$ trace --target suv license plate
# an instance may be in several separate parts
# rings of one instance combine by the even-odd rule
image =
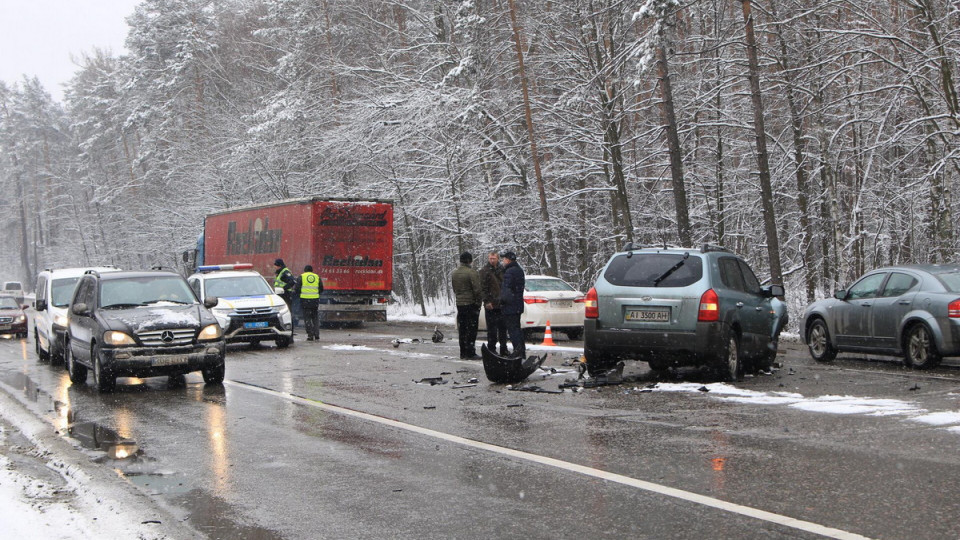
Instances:
[[[670,314],[669,310],[662,309],[660,310],[626,310],[625,321],[652,322],[669,322],[670,318]]]
[[[244,328],[264,328],[268,327],[269,323],[266,321],[263,321],[259,322],[247,322],[243,324]]]
[[[189,363],[189,357],[184,355],[176,355],[167,357],[157,358],[152,361],[152,366],[163,366],[180,365]]]

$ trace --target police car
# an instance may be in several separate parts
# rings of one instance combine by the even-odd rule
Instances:
[[[201,301],[214,297],[218,299],[217,305],[211,310],[222,328],[227,343],[246,342],[255,344],[261,341],[275,341],[277,348],[287,348],[293,341],[293,330],[291,313],[285,302],[259,273],[252,270],[253,264],[199,266],[196,273],[188,277],[188,282]]]

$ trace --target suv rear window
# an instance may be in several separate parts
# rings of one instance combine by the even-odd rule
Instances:
[[[611,284],[619,286],[642,287],[658,287],[663,288],[688,286],[700,280],[703,276],[702,259],[694,255],[687,256],[683,254],[667,253],[636,253],[629,257],[625,254],[616,256],[609,264],[604,274],[604,278]]]

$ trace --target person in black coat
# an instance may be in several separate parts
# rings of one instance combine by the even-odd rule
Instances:
[[[525,358],[525,344],[523,332],[521,326],[521,316],[524,310],[523,294],[525,286],[525,275],[523,270],[516,261],[516,255],[511,251],[506,251],[501,254],[504,264],[503,278],[500,297],[501,311],[508,336],[513,347],[512,357]]]

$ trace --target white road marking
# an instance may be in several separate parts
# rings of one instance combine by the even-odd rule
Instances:
[[[869,538],[858,534],[706,496],[699,494],[561,460],[470,439],[326,403],[238,381],[225,380],[224,384],[282,398],[291,402],[384,425],[461,445],[564,470],[628,486],[736,514],[830,538],[846,540],[865,540]]]

